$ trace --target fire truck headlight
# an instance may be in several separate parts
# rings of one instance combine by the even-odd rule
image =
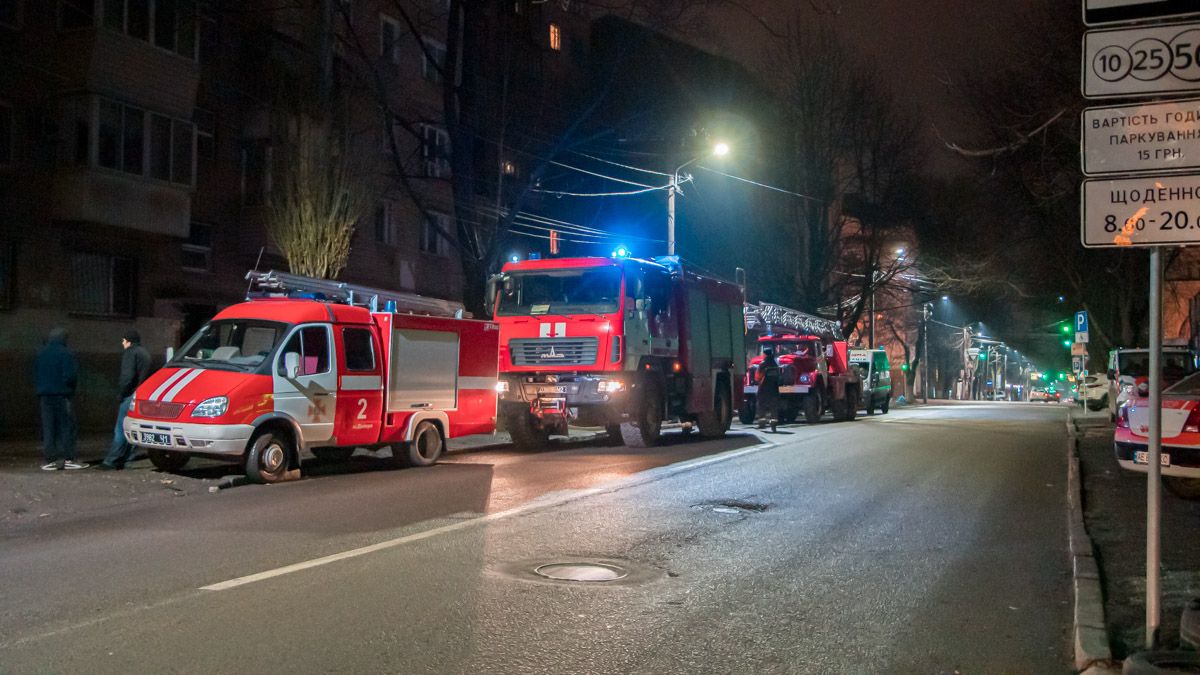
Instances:
[[[603,380],[598,383],[597,390],[600,393],[616,393],[624,390],[624,382],[617,380]]]
[[[216,417],[222,415],[226,412],[228,405],[228,398],[224,396],[220,396],[207,399],[198,404],[192,413],[192,417]]]
[[[499,394],[507,394],[509,391],[509,383],[503,380],[499,380],[495,385],[495,391]]]

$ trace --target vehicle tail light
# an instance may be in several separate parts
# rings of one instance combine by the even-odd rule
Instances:
[[[1148,397],[1149,393],[1149,378],[1139,378],[1135,383],[1134,391],[1138,397]]]
[[[1118,410],[1116,424],[1117,428],[1128,429],[1130,428],[1128,406],[1122,405]]]
[[[1194,433],[1200,433],[1200,405],[1198,405],[1191,409],[1185,422],[1184,429],[1185,432]]]

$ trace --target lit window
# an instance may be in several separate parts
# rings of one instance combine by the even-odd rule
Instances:
[[[517,170],[516,165],[513,161],[509,160],[503,161],[501,166],[503,174],[507,176],[512,176],[516,174]]]
[[[556,23],[549,23],[549,45],[552,50],[560,51],[562,47],[561,40],[561,29]]]
[[[395,18],[380,14],[380,56],[394,64],[400,64],[400,43],[401,29],[400,24]]]

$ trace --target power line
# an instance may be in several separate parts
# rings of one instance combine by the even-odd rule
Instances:
[[[822,203],[826,203],[824,200],[781,188],[769,185],[745,178],[726,173],[709,168],[702,165],[697,165],[697,168],[728,178],[740,181],[771,190],[791,195],[806,200]]]

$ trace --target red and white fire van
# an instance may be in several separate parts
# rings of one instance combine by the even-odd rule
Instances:
[[[425,466],[436,463],[450,437],[493,432],[496,421],[498,327],[494,322],[394,312],[395,300],[386,301],[387,312],[354,305],[355,293],[296,293],[295,289],[324,284],[349,289],[344,285],[271,272],[279,297],[256,298],[224,309],[196,333],[166,365],[138,388],[123,429],[129,442],[146,449],[156,468],[177,471],[194,455],[243,461],[248,479],[257,482],[273,482],[298,476],[301,450],[322,458],[346,458],[358,447],[375,448],[390,446],[398,465]],[[359,301],[368,297],[376,309],[381,296],[357,289]]]

